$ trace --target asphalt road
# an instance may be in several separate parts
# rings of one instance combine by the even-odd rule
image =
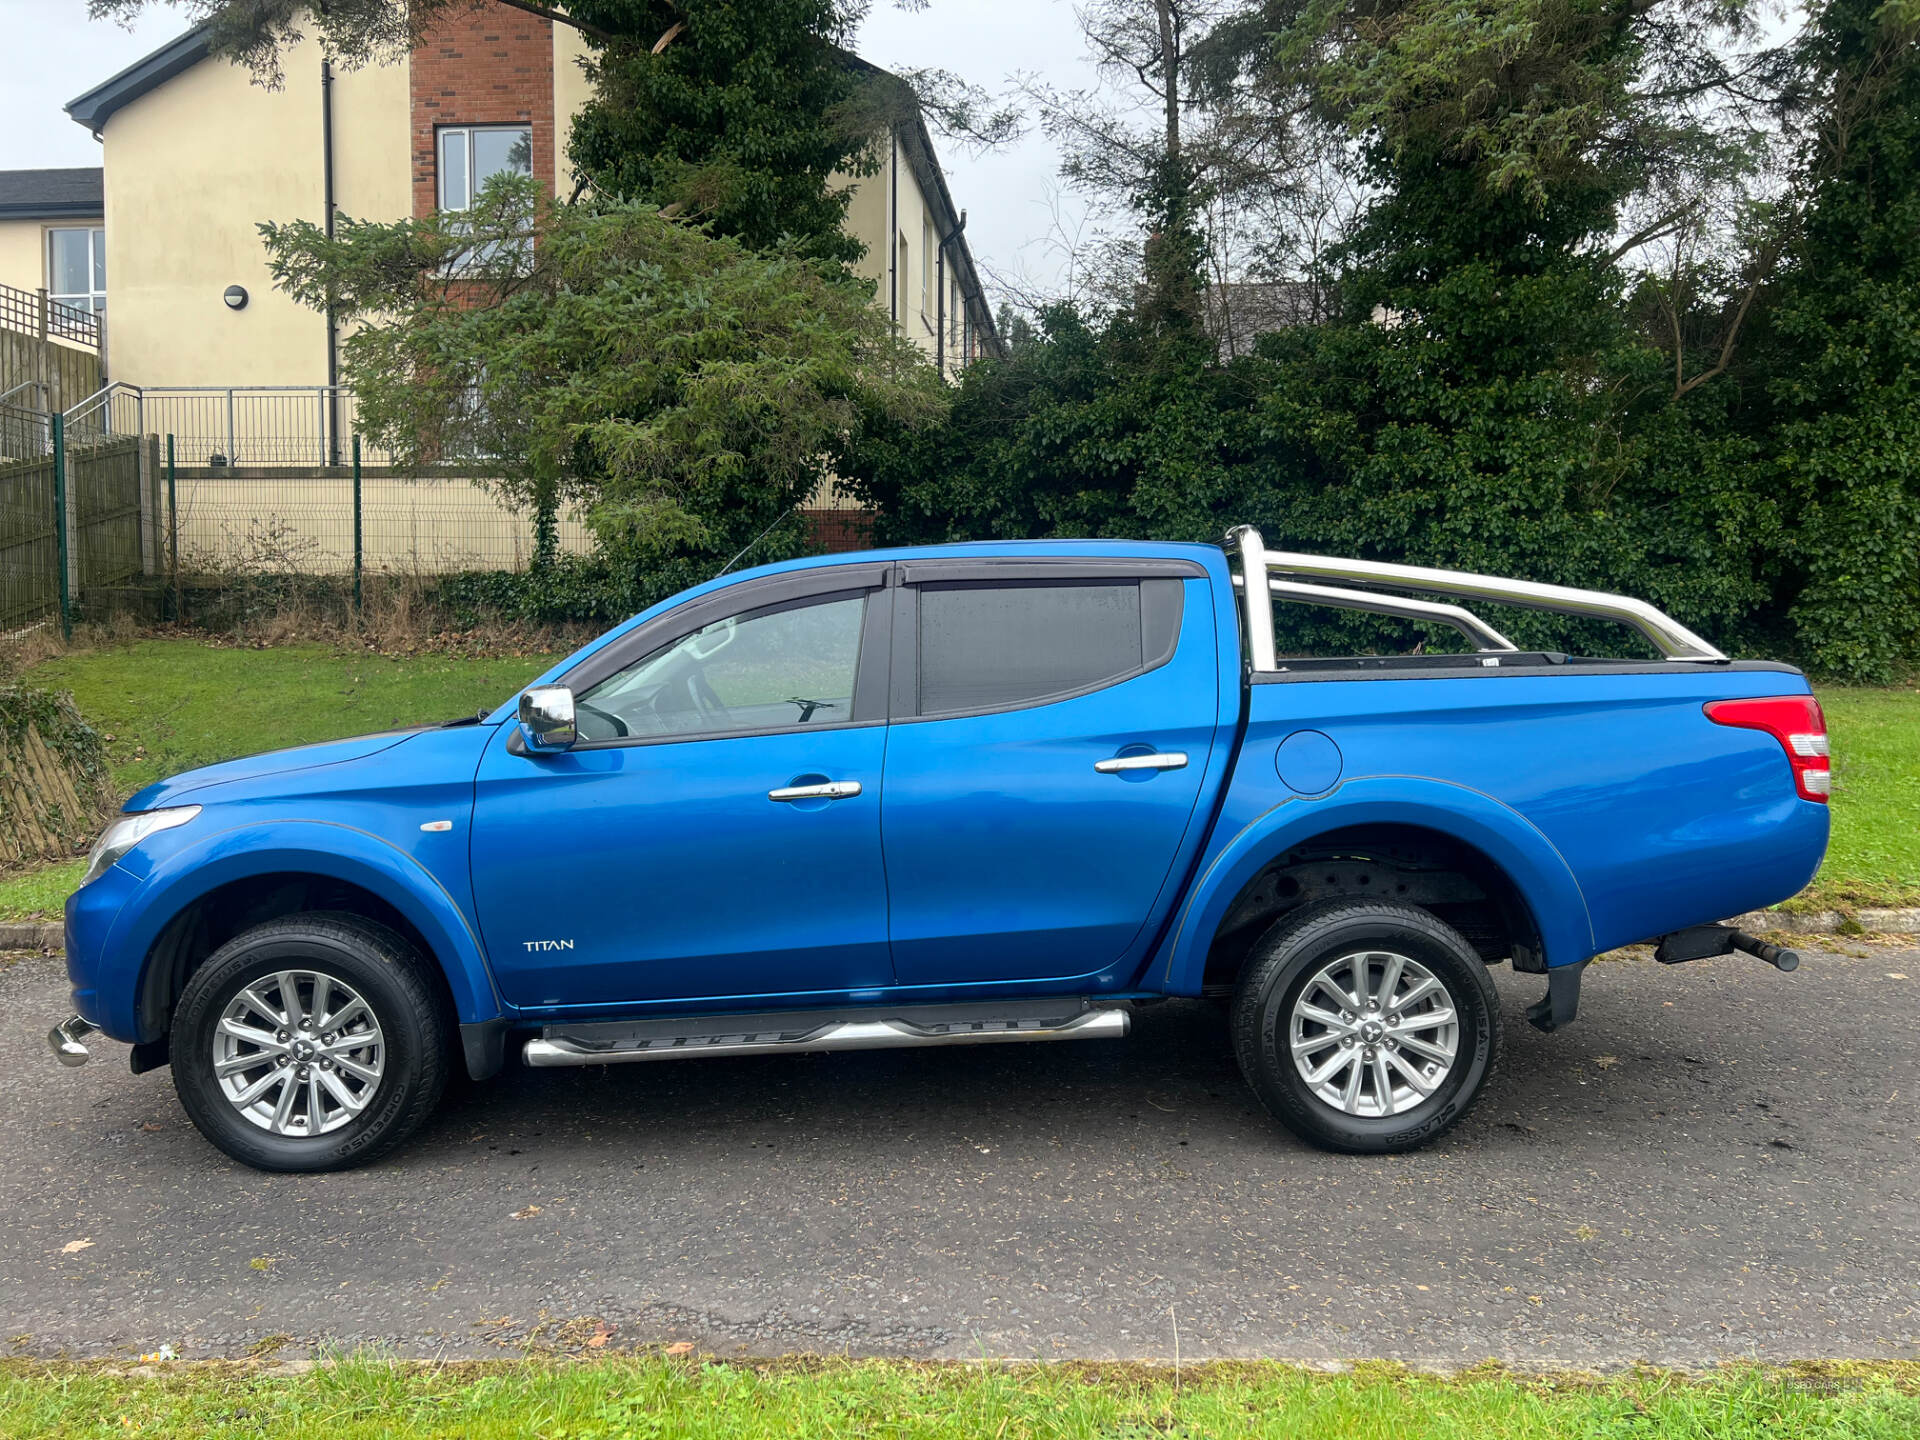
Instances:
[[[266,1177],[238,1167],[198,1139],[163,1072],[131,1077],[117,1046],[78,1072],[55,1067],[42,1035],[66,1009],[60,961],[30,957],[0,971],[0,1354],[203,1354],[377,1343],[407,1355],[494,1355],[534,1346],[614,1348],[681,1339],[721,1354],[802,1350],[925,1356],[1156,1357],[1200,1357],[1385,1358],[1453,1366],[1492,1357],[1535,1366],[1920,1354],[1920,949],[1859,945],[1855,955],[1814,954],[1790,977],[1740,956],[1668,970],[1640,958],[1593,965],[1579,1023],[1554,1038],[1533,1033],[1520,1016],[1542,982],[1497,971],[1506,1006],[1509,1062],[1496,1092],[1436,1148],[1390,1160],[1331,1157],[1298,1145],[1259,1116],[1233,1070],[1218,1012],[1182,1002],[1145,1010],[1131,1039],[981,1050],[909,1051],[510,1074],[455,1100],[404,1152],[368,1170],[327,1177]]]

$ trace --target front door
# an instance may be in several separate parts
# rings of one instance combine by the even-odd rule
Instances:
[[[1175,888],[1169,876],[1191,825],[1218,715],[1217,649],[1207,580],[1175,576],[1077,575],[1073,569],[998,565],[979,578],[934,579],[904,588],[896,615],[894,712],[882,805],[894,965],[900,984],[925,986],[1088,977],[1091,984],[1121,984],[1142,959]]]
[[[798,596],[791,576],[772,602],[718,616],[709,602],[680,634],[647,637],[630,662],[576,689],[580,742],[562,755],[524,754],[506,726],[478,770],[472,860],[478,916],[504,997],[515,1006],[602,1008],[656,1000],[730,1000],[883,987],[891,982],[879,824],[884,750],[885,592],[870,566],[854,582],[831,571],[806,572]]]

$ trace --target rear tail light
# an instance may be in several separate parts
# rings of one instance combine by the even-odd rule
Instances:
[[[1831,791],[1830,750],[1823,713],[1817,702],[1810,696],[1783,696],[1710,702],[1704,708],[1709,719],[1718,724],[1766,731],[1781,743],[1789,762],[1800,797],[1826,803]]]

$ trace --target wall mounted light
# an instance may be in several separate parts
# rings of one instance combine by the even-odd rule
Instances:
[[[231,309],[237,311],[244,309],[249,302],[249,292],[243,287],[237,284],[228,286],[223,295],[224,303]]]

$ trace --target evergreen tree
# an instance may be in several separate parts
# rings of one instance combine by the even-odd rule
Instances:
[[[1886,681],[1920,657],[1920,5],[1910,0],[1829,0],[1814,13],[1801,46],[1803,88],[1796,122],[1804,135],[1804,210],[1784,271],[1769,297],[1749,379],[1756,403],[1749,424],[1774,455],[1766,479],[1778,485],[1787,509],[1787,575],[1793,619],[1810,658],[1824,670],[1860,680]]]
[[[593,95],[575,122],[568,152],[591,186],[606,196],[658,205],[759,250],[791,239],[807,255],[847,264],[859,258],[863,246],[843,231],[848,188],[833,176],[873,172],[869,122],[875,109],[863,89],[885,81],[863,77],[844,50],[850,15],[830,0],[576,0],[569,13],[618,39],[594,42]]]

